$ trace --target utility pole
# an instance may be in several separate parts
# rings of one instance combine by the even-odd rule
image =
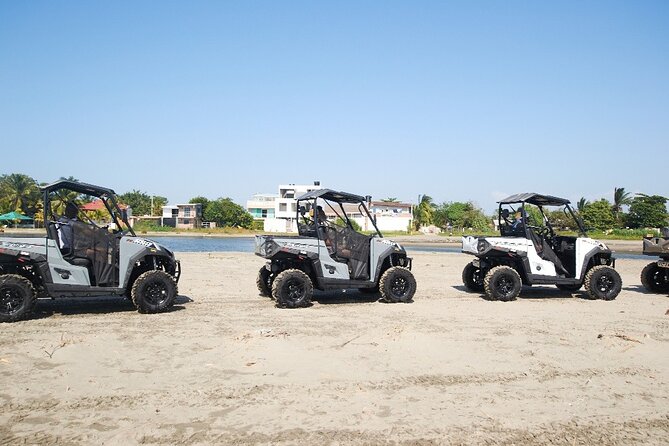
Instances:
[[[151,204],[150,215],[152,218],[153,214],[154,201],[154,197],[152,194],[151,199]]]

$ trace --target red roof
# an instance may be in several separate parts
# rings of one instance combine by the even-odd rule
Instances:
[[[106,209],[102,200],[97,199],[93,201],[80,206],[80,209],[84,211],[89,211],[106,210]],[[128,206],[122,204],[118,204],[121,209],[126,209]]]

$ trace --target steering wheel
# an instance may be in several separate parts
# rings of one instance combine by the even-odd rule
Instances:
[[[530,225],[529,227],[534,230],[535,230],[538,235],[543,237],[545,238],[549,238],[551,232],[549,228],[546,226],[538,227],[540,226],[532,226]]]

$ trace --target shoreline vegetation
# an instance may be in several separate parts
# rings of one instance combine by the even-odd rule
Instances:
[[[499,234],[477,231],[467,231],[461,234],[424,234],[420,232],[414,232],[409,234],[405,232],[395,232],[383,233],[384,237],[406,245],[461,246],[461,235],[484,235],[493,236]],[[262,234],[268,234],[263,231],[234,228],[199,229],[178,229],[170,228],[170,231],[136,231],[137,236],[154,237],[210,237],[214,238],[239,237],[246,237],[250,238]],[[616,236],[612,237],[604,233],[590,233],[589,236],[595,239],[604,241],[612,250],[619,252],[640,254],[642,250],[642,237],[636,234],[627,238],[623,238]],[[44,229],[32,228],[6,228],[0,233],[15,236],[24,235],[30,237],[45,235]],[[270,233],[279,237],[280,235],[295,236],[295,233]]]

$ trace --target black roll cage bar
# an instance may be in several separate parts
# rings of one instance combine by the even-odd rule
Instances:
[[[312,209],[317,210],[317,201],[320,197],[336,215],[346,222],[346,226],[351,230],[355,231],[344,207],[344,203],[358,204],[358,210],[364,210],[364,212],[371,222],[379,238],[384,238],[376,223],[376,219],[370,213],[365,203],[365,198],[353,194],[331,191],[327,189],[320,189],[303,195],[297,198],[296,220],[300,222],[300,217],[304,218],[304,212],[309,210],[299,204],[305,202],[311,203]],[[332,205],[331,203],[338,203],[341,211],[341,215]],[[318,218],[314,213],[314,222]],[[321,238],[320,237],[317,230],[317,238]],[[366,197],[368,201],[372,197]]]
[[[78,194],[93,196],[100,199],[109,213],[115,224],[118,228],[122,228],[121,222],[123,223],[132,236],[136,236],[133,229],[130,225],[127,218],[127,212],[121,210],[116,199],[116,193],[111,189],[80,182],[65,180],[60,180],[40,188],[43,194],[44,211],[44,220],[45,224],[50,221],[51,209],[51,201],[48,196],[53,193],[57,193],[61,190],[67,190],[80,193]]]
[[[520,209],[523,226],[525,230],[529,223],[526,210],[525,209],[525,203],[532,204],[538,208],[542,216],[545,225],[549,228],[551,233],[555,234],[552,226],[544,211],[544,206],[564,206],[563,211],[567,216],[571,215],[572,219],[576,222],[580,233],[584,236],[588,236],[583,222],[578,214],[574,212],[570,205],[569,201],[565,200],[559,203],[546,203],[540,204],[531,202],[530,200],[513,202],[514,201],[510,201],[503,200],[499,202],[498,215],[498,221],[502,221],[502,205],[509,205],[514,212],[519,212],[513,206],[513,204],[521,204]],[[566,214],[568,210],[570,214]]]

